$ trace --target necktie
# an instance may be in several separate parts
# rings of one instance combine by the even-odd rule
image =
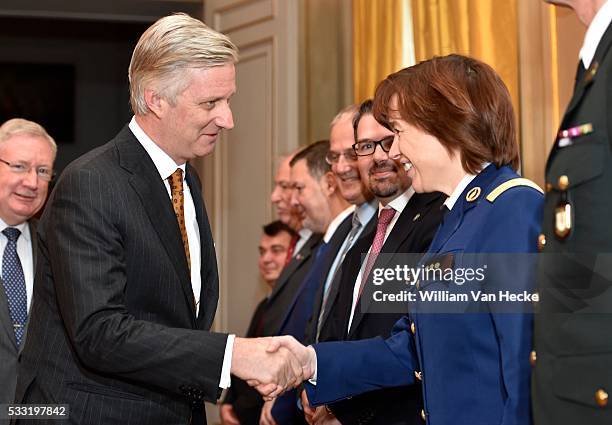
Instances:
[[[7,237],[8,241],[3,254],[2,263],[2,279],[8,302],[9,310],[13,324],[17,346],[20,346],[24,334],[27,317],[27,297],[24,273],[22,267],[17,251],[17,240],[21,233],[18,229],[9,227],[1,232]]]
[[[297,242],[299,238],[298,236],[294,236],[292,239],[288,248],[285,262],[285,266],[291,261]]]
[[[359,298],[367,280],[367,279],[384,243],[387,228],[394,216],[396,211],[391,208],[383,208],[379,216],[375,236],[367,260],[362,277],[359,292]]]
[[[175,214],[177,218],[183,243],[188,266],[190,270],[191,263],[190,256],[189,245],[185,223],[184,206],[183,177],[183,172],[179,167],[168,179],[171,189],[172,203]]]

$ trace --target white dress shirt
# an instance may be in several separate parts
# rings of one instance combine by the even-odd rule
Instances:
[[[168,193],[170,200],[172,199],[171,191],[168,179],[179,167],[183,172],[184,214],[191,261],[190,268],[192,288],[196,304],[196,316],[199,312],[201,288],[201,249],[200,236],[193,199],[189,186],[186,182],[186,164],[178,164],[151,139],[138,124],[133,116],[129,124],[129,128],[151,158],[159,173]],[[226,346],[220,384],[220,388],[229,388],[231,381],[230,371],[233,345],[235,335],[229,335]]]
[[[399,217],[411,198],[415,192],[411,185],[403,194],[402,194],[387,204],[386,207],[391,208],[395,210],[395,215],[387,227],[385,234],[383,243],[384,243],[393,229]],[[358,299],[362,278],[363,269],[367,263],[371,247],[363,260],[362,264],[354,285],[353,297],[352,301],[351,314],[349,319],[347,331],[350,330]],[[379,203],[378,215],[385,206]]]
[[[5,235],[1,233],[5,228],[10,227],[18,229],[21,233],[17,241],[17,253],[19,257],[24,274],[26,288],[28,313],[30,309],[33,291],[34,269],[33,253],[32,248],[32,237],[36,237],[36,235],[31,235],[29,225],[27,222],[22,223],[18,225],[12,226],[7,225],[1,218],[0,221],[0,276],[2,276],[2,257],[9,239]],[[3,286],[0,290],[4,291]]]
[[[612,2],[606,1],[597,12],[587,30],[582,48],[581,48],[579,56],[583,63],[586,70],[590,67],[597,48],[612,19]]]
[[[297,242],[296,242],[292,256],[292,258],[296,256],[308,240],[312,235],[314,233],[309,229],[305,228],[301,228],[298,232],[299,237]]]

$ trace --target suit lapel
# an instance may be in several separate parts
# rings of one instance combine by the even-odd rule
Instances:
[[[0,321],[8,339],[8,340],[12,341],[12,345],[17,349],[14,331],[12,325],[12,318],[11,320],[4,284],[0,277]],[[4,253],[0,253],[0,261],[2,254]]]
[[[321,322],[320,328],[322,329],[329,317],[330,313],[335,308],[336,299],[338,298],[342,285],[353,287],[361,265],[361,252],[366,252],[372,244],[376,228],[377,220],[377,214],[374,214],[368,223],[351,249],[347,252],[345,260],[338,269],[336,276],[332,282],[328,296],[326,307]]]
[[[580,102],[587,88],[592,85],[599,75],[597,71],[599,66],[603,61],[610,48],[612,41],[612,25],[609,25],[597,48],[590,67],[586,71],[579,82],[578,80],[574,93],[565,113],[565,117],[569,116],[571,113]]]
[[[211,230],[205,206],[202,199],[201,193],[201,186],[195,170],[187,163],[186,172],[186,181],[189,186],[192,197],[194,203],[200,236],[201,262],[201,281],[200,306],[198,319],[198,328],[207,329],[212,325],[218,300],[218,273],[215,248]]]
[[[419,225],[421,216],[425,214],[425,208],[440,196],[437,192],[429,194],[414,194],[400,214],[391,232],[387,238],[375,263],[373,268],[384,268],[393,258],[392,254],[398,253],[401,247],[407,239],[412,238],[415,227]],[[349,339],[357,329],[364,317],[363,311],[367,311],[371,299],[367,297],[367,300],[362,297],[358,301],[348,335]]]
[[[130,184],[139,197],[143,208],[148,216],[179,278],[186,302],[191,312],[195,323],[195,308],[190,276],[178,223],[172,207],[168,193],[151,158],[126,126],[118,136],[116,142],[119,153],[119,162],[121,166],[132,174],[129,180]]]
[[[299,267],[305,261],[311,256],[313,248],[317,246],[323,235],[318,234],[312,234],[297,254],[282,271],[269,297],[269,302],[275,298],[275,297],[286,284],[291,276]]]

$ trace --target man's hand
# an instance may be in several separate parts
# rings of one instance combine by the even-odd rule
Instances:
[[[267,353],[274,353],[282,351],[282,349],[287,349],[294,355],[302,370],[303,380],[307,380],[312,378],[316,371],[317,362],[316,361],[316,352],[312,346],[304,346],[291,336],[286,336],[274,337],[270,338],[271,342],[267,348]]]
[[[272,415],[272,409],[274,402],[274,400],[269,400],[264,403],[260,417],[260,420],[259,424],[262,425],[277,425],[277,423],[274,419]]]
[[[274,398],[288,389],[298,386],[304,379],[302,365],[288,348],[280,346],[273,351],[267,351],[273,338],[259,338],[249,339],[236,337],[234,341],[231,368],[231,373],[256,387],[266,399]]]
[[[315,413],[315,408],[314,408],[310,406],[306,391],[304,390],[303,390],[300,395],[302,405],[306,422],[310,425],[313,425],[313,417]]]
[[[223,425],[240,425],[239,419],[237,417],[231,404],[220,404],[220,415],[221,421]]]
[[[315,425],[341,425],[341,424],[331,411],[329,411],[325,405],[317,407],[314,415],[312,424]]]

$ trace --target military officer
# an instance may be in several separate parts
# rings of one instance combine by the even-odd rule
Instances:
[[[572,8],[583,24],[588,27],[580,57],[573,96],[567,108],[546,166],[546,194],[542,228],[538,241],[541,252],[538,276],[540,298],[539,313],[535,317],[534,350],[530,355],[533,368],[532,387],[534,422],[538,425],[590,424],[588,425],[612,424],[612,404],[608,401],[612,389],[612,235],[612,191],[609,186],[612,181],[611,131],[612,97],[612,2],[601,0],[556,0],[548,2]]]

